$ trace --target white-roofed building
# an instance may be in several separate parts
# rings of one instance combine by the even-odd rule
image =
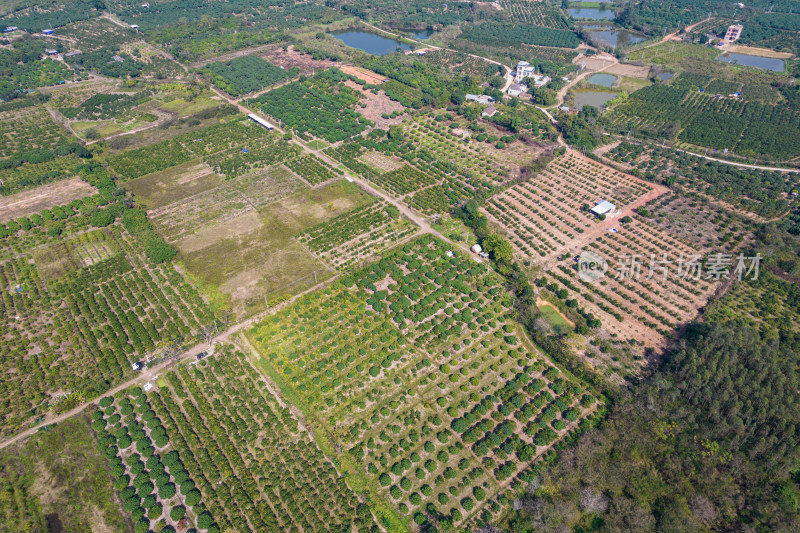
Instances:
[[[273,130],[275,126],[269,122],[258,116],[253,113],[248,114],[248,118],[253,121],[265,128],[269,130]]]
[[[614,204],[604,200],[597,203],[590,211],[594,214],[598,216],[603,215],[603,216],[613,214],[617,208]]]

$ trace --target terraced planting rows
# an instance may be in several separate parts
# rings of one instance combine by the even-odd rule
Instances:
[[[262,354],[261,366],[303,410],[306,417],[324,426],[333,446],[347,451],[340,459],[370,480],[406,519],[424,528],[434,522],[467,526],[479,518],[497,517],[508,500],[503,492],[524,473],[532,461],[573,430],[594,408],[595,400],[578,383],[548,363],[544,356],[522,345],[510,316],[509,297],[502,291],[501,280],[458,250],[448,257],[448,246],[426,235],[328,289],[307,296],[249,331],[248,337]]]
[[[171,340],[181,343],[189,339],[201,325],[211,321],[210,313],[194,288],[190,287],[172,267],[152,264],[144,257],[138,243],[118,225],[112,225],[99,236],[97,230],[87,234],[76,232],[71,239],[41,248],[25,250],[23,254],[0,262],[0,335],[4,340],[0,345],[3,378],[1,387],[0,418],[4,434],[19,430],[24,424],[53,407],[58,411],[108,389],[110,385],[131,375],[131,363],[141,360],[161,342]]]
[[[295,193],[306,186],[283,166],[275,166],[229,180],[212,189],[153,210],[150,215],[153,222],[158,225],[164,237],[171,242],[178,241],[210,223],[232,219],[248,212],[253,212],[264,206]]]
[[[621,227],[618,232],[608,232],[584,248],[600,255],[609,263],[605,276],[593,282],[587,282],[578,278],[574,261],[569,257],[547,273],[548,282],[554,282],[557,290],[568,289],[570,299],[576,299],[579,306],[599,316],[604,326],[612,333],[625,340],[634,339],[655,348],[678,327],[695,318],[699,308],[703,306],[716,288],[720,280],[709,279],[707,270],[699,266],[706,259],[700,251],[673,237],[638,217]],[[698,263],[697,269],[689,267],[692,262]],[[573,250],[577,255],[583,250]]]
[[[372,257],[415,232],[417,228],[406,219],[402,219],[398,210],[384,201],[376,201],[337,216],[302,233],[297,238],[316,255],[335,267],[340,268]]]
[[[318,447],[307,427],[295,418],[286,404],[276,398],[262,377],[251,365],[244,354],[229,345],[221,345],[214,357],[166,374],[166,385],[147,394],[146,401],[164,428],[169,442],[167,454],[177,452],[188,476],[193,482],[188,493],[198,492],[202,504],[195,503],[191,510],[197,517],[198,529],[250,531],[369,531],[374,522],[370,510],[350,488],[334,464]],[[212,519],[204,524],[199,523],[205,512]]]
[[[532,181],[518,184],[491,198],[487,204],[487,212],[504,226],[516,250],[524,255],[535,259],[552,257],[568,248],[571,242],[596,224],[598,219],[588,210],[601,200],[610,201],[620,208],[650,191],[647,186],[617,171],[570,153],[565,157],[555,160]]]

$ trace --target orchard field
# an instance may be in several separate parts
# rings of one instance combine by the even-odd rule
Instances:
[[[163,251],[142,211],[129,208],[122,213],[122,223],[96,215],[82,215],[83,211],[120,211],[121,205],[113,204],[98,210],[97,204],[105,206],[107,202],[100,194],[87,206],[80,200],[7,223],[4,228],[19,230],[1,240],[4,252],[0,258],[0,285],[2,289],[0,333],[5,340],[0,345],[3,399],[0,403],[0,417],[3,435],[17,431],[48,410],[64,411],[106,390],[112,385],[132,376],[131,364],[142,360],[162,343],[186,344],[201,325],[213,321],[208,308],[192,285],[188,284],[171,264],[154,262],[163,260]],[[92,229],[92,223],[104,226]]]
[[[136,531],[152,530],[170,526],[180,531],[192,526],[202,531],[267,531],[292,530],[369,531],[374,519],[368,508],[347,484],[335,465],[314,442],[313,434],[274,393],[242,352],[230,345],[219,345],[214,358],[169,372],[156,390],[146,393],[137,387],[100,401],[101,408],[92,415],[103,454],[110,459],[116,487],[123,499],[123,509],[130,513]]]
[[[588,210],[601,200],[612,202],[620,210],[633,203],[652,191],[648,184],[571,152],[564,157],[556,159],[531,181],[520,183],[491,198],[486,205],[487,212],[503,226],[516,250],[523,256],[536,261],[549,261],[581,241],[591,240],[599,219]]]
[[[498,516],[506,499],[505,492],[549,447],[577,428],[597,407],[596,399],[573,378],[555,367],[520,335],[510,318],[510,302],[498,277],[460,251],[452,250],[444,243],[426,235],[385,256],[381,260],[323,290],[308,295],[249,330],[248,338],[261,354],[258,365],[279,385],[287,399],[297,405],[311,424],[320,424],[343,464],[392,504],[402,519],[423,528],[431,521],[467,526],[480,517]]]

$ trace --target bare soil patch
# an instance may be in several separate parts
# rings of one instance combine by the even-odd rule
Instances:
[[[16,218],[33,214],[52,207],[69,203],[74,200],[95,194],[97,190],[92,186],[77,177],[46,185],[30,190],[4,197],[0,197],[0,223]]]
[[[358,67],[348,65],[340,67],[341,71],[347,74],[355,77],[373,85],[378,85],[387,81],[387,78],[371,71]]]
[[[615,75],[644,79],[648,78],[650,70],[650,66],[639,66],[619,63],[608,68],[604,72]]]
[[[402,123],[404,119],[407,115],[405,114],[392,118],[383,118],[384,114],[390,115],[395,112],[404,112],[405,108],[399,103],[392,100],[382,91],[374,93],[370,90],[365,90],[358,84],[349,80],[344,83],[349,87],[360,92],[364,98],[363,103],[366,103],[366,107],[362,108],[358,107],[356,110],[370,120],[376,123],[376,128],[383,129],[387,129],[392,126]]]
[[[792,58],[793,54],[786,52],[781,52],[765,48],[755,47],[733,44],[726,44],[721,48],[726,51],[769,58],[788,59]]]
[[[287,70],[297,66],[301,74],[311,74],[315,71],[336,66],[342,68],[335,62],[327,59],[321,60],[317,60],[308,55],[298,52],[293,46],[289,46],[286,51],[279,47],[259,54],[260,57],[274,64]]]

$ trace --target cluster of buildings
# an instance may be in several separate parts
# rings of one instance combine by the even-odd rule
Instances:
[[[542,87],[551,81],[550,77],[543,74],[537,73],[536,68],[532,66],[526,61],[519,61],[512,73],[514,82],[507,91],[507,95],[518,97],[527,92],[528,88],[523,82],[527,79],[531,80],[533,86],[537,88]]]

